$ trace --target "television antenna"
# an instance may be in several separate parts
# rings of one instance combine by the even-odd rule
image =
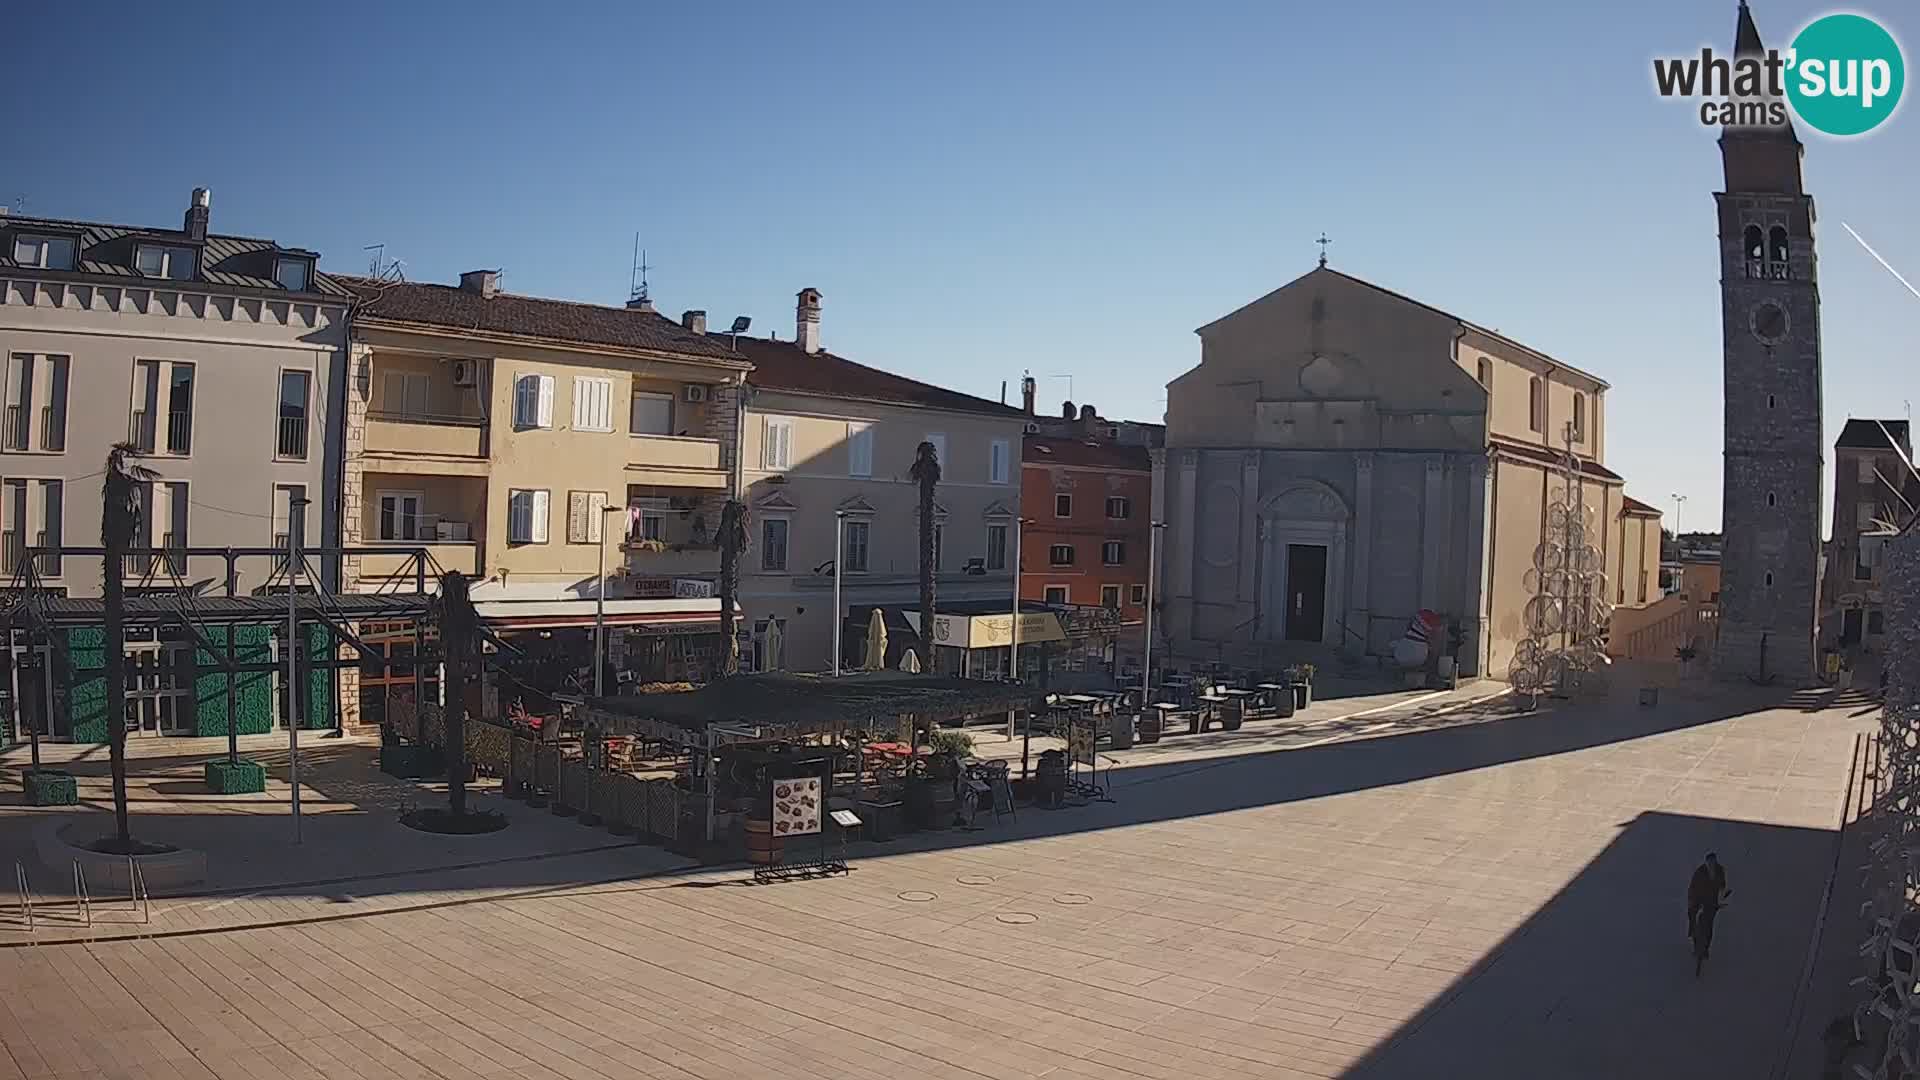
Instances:
[[[640,246],[640,234],[636,231],[634,239],[634,253],[630,277],[629,303],[650,301],[648,273],[651,268],[647,262],[647,251]]]

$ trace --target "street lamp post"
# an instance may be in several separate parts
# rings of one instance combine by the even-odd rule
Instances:
[[[1674,492],[1671,496],[1676,505],[1676,512],[1674,522],[1674,533],[1677,545],[1680,532],[1681,518],[1687,496]]]
[[[1150,704],[1152,637],[1158,547],[1161,534],[1167,526],[1164,522],[1153,522],[1150,526],[1150,537],[1148,579],[1146,585],[1145,638],[1143,653],[1142,690],[1140,705],[1144,708]]]
[[[607,587],[607,576],[605,564],[606,515],[617,513],[625,515],[627,511],[626,507],[606,506],[601,508],[602,515],[598,551],[598,571],[596,581],[596,605],[594,629],[594,663],[593,680],[594,694],[596,698],[604,696],[603,680],[605,663],[605,591]]]
[[[1012,611],[1010,633],[1010,649],[1008,675],[1010,681],[1018,681],[1018,657],[1021,610],[1022,527],[1027,520],[1016,515],[1013,525],[1011,558],[1013,562],[1012,587]],[[1015,711],[1009,710],[1007,725],[1007,739],[1010,743],[1014,739]],[[1025,752],[1023,748],[1023,779],[1025,774]]]
[[[844,613],[842,597],[842,564],[844,548],[844,528],[848,512],[844,510],[836,510],[836,542],[833,569],[834,608],[832,630],[832,675],[836,678],[841,674]]]

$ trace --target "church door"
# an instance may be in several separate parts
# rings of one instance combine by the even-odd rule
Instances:
[[[1858,644],[1861,639],[1863,612],[1861,608],[1849,608],[1844,611],[1841,645],[1850,646]]]
[[[1327,561],[1328,549],[1323,545],[1288,544],[1287,551],[1285,636],[1287,640],[1318,642],[1323,641]]]

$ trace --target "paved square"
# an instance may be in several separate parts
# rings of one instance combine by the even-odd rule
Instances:
[[[86,932],[56,926],[31,947],[14,921],[0,927],[0,1076],[345,1078],[418,1077],[1178,1077],[1768,1077],[1779,1063],[1826,877],[1860,715],[1803,701],[1692,697],[1641,710],[1627,697],[1512,716],[1466,690],[1443,699],[1344,703],[1306,727],[1119,752],[1114,802],[1020,817],[977,833],[941,833],[856,851],[850,877],[755,888],[737,872],[668,872],[678,860],[519,808],[497,864],[481,838],[471,852],[400,851],[400,827],[364,814],[362,845],[384,876],[317,886],[265,887],[263,863],[233,893],[159,901],[150,927],[102,913],[88,943],[45,944]],[[1735,888],[1706,976],[1695,980],[1684,935],[1685,877],[1706,849],[1718,850]],[[6,806],[0,837],[13,850],[36,815]],[[292,875],[300,856],[280,854],[274,866]]]

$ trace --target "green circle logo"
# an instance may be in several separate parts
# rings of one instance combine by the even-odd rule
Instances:
[[[1824,16],[1805,27],[1794,40],[1788,62],[1786,93],[1795,113],[1807,124],[1825,134],[1844,137],[1864,134],[1881,125],[1896,112],[1904,87],[1904,60],[1899,46],[1890,33],[1874,20],[1859,15],[1842,13]]]

